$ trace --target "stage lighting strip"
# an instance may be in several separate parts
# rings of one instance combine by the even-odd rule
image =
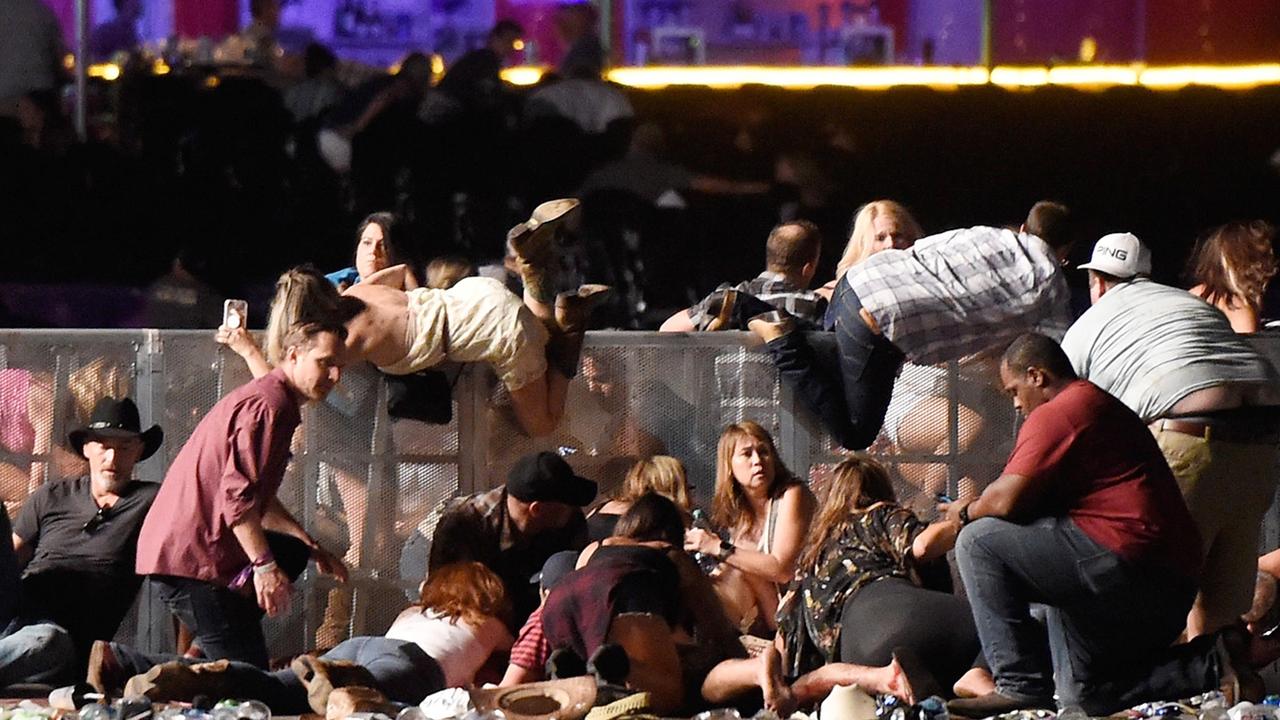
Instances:
[[[698,86],[731,90],[748,84],[791,89],[809,89],[822,86],[880,89],[895,87],[927,87],[943,89],[990,84],[1010,88],[1027,88],[1053,85],[1089,89],[1100,89],[1117,86],[1139,86],[1155,89],[1175,89],[1191,85],[1211,86],[1226,89],[1248,89],[1260,86],[1280,84],[1280,63],[1236,66],[1184,66],[1104,65],[1037,67],[999,66],[992,68],[935,66],[827,67],[725,66],[657,67],[622,67],[609,70],[608,79],[619,84],[640,89],[656,89],[675,86]],[[526,86],[539,82],[545,68],[524,66],[502,70],[503,79],[515,85]],[[121,69],[117,64],[105,63],[89,66],[89,77],[112,81],[120,77]],[[166,74],[172,69],[158,59],[151,68],[154,74]],[[74,66],[74,60],[68,56],[68,69]]]
[[[923,86],[941,89],[989,84],[1012,88],[1026,88],[1053,85],[1092,89],[1120,86],[1140,86],[1156,89],[1174,89],[1190,85],[1202,85],[1230,89],[1247,89],[1264,85],[1280,84],[1280,64],[1240,66],[1182,66],[1150,67],[1142,65],[1107,65],[1036,67],[998,66],[989,70],[981,67],[804,67],[730,66],[617,68],[608,72],[609,79],[622,85],[644,89],[654,89],[681,85],[729,89],[751,84],[793,89],[807,89],[822,86],[880,89],[909,86]],[[541,68],[522,67],[504,70],[503,77],[515,85],[529,85],[537,82],[543,72]]]

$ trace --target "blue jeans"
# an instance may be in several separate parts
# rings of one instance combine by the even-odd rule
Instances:
[[[1062,706],[1077,705],[1092,716],[1105,715],[1147,700],[1184,698],[1217,687],[1222,670],[1213,636],[1203,636],[1185,644],[1170,647],[1182,630],[1196,592],[1196,583],[1169,569],[1131,563],[1091,539],[1068,518],[1045,518],[1024,526],[996,518],[980,518],[963,529],[956,544],[957,559],[985,654],[1001,694],[1020,700],[1049,701],[1056,689]],[[1047,622],[1042,625],[1031,617],[1032,603],[1045,605]]]
[[[350,661],[367,669],[374,678],[376,688],[394,702],[417,705],[426,696],[443,688],[445,683],[443,671],[435,660],[428,656],[414,643],[382,637],[360,636],[344,641],[322,656],[322,659]],[[241,661],[231,661],[227,672],[241,690],[243,696],[257,699],[267,704],[275,714],[297,715],[311,712],[305,688],[293,671],[288,669],[271,672]],[[194,664],[205,661],[178,658],[174,656],[147,655],[124,645],[113,643],[112,650],[118,662],[131,674],[142,674],[154,665],[170,661],[178,661]]]
[[[246,595],[217,584],[186,578],[167,576],[150,576],[160,598],[170,610],[194,635],[194,642],[209,660],[225,659],[245,662],[261,668],[267,668],[269,659],[261,623],[262,613],[253,594]]]
[[[224,585],[184,577],[152,575],[151,579],[160,598],[174,615],[194,634],[194,642],[209,660],[225,659],[246,662],[261,668],[267,668],[269,659],[261,622],[264,613],[258,606],[251,580],[246,591],[232,591]],[[311,552],[299,539],[276,532],[266,532],[268,544],[280,567],[291,580],[295,581],[305,569]]]
[[[0,640],[0,687],[21,683],[35,683],[55,685],[70,684],[76,680],[77,670],[83,669],[79,662],[75,646],[69,634],[60,625],[44,622],[10,629]]]
[[[883,424],[897,374],[904,360],[904,354],[883,336],[873,333],[860,317],[861,306],[856,292],[844,281],[838,283],[828,315],[835,319],[834,333],[811,333],[808,337],[797,331],[771,341],[765,346],[780,374],[782,381],[792,387],[801,400],[818,418],[824,428],[840,446],[853,450],[865,449],[874,441]],[[833,334],[835,348],[830,347]]]

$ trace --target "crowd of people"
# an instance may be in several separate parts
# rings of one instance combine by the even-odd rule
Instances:
[[[89,462],[85,478],[42,485],[21,506],[0,569],[15,577],[0,607],[13,619],[0,642],[0,684],[42,682],[168,701],[232,694],[262,699],[277,713],[386,711],[450,688],[566,683],[600,705],[646,691],[646,711],[670,716],[715,706],[764,707],[784,717],[847,684],[912,703],[941,694],[953,716],[986,717],[1021,709],[1076,708],[1101,716],[1144,702],[1223,692],[1229,702],[1259,699],[1264,689],[1256,668],[1280,655],[1270,636],[1276,552],[1257,557],[1261,522],[1275,491],[1280,445],[1280,373],[1245,337],[1260,328],[1261,296],[1276,270],[1272,228],[1258,221],[1217,227],[1195,250],[1190,291],[1153,282],[1150,250],[1132,233],[1111,233],[1095,241],[1087,271],[1091,308],[1073,319],[1064,260],[1078,235],[1071,209],[1057,202],[1036,202],[1019,228],[971,227],[926,236],[902,204],[878,200],[859,209],[835,279],[814,289],[820,245],[811,223],[785,222],[766,237],[767,270],[749,282],[726,284],[669,319],[664,330],[688,333],[744,328],[753,333],[801,404],[850,454],[818,483],[789,471],[770,432],[753,421],[730,424],[720,434],[709,515],[696,510],[681,457],[642,457],[615,496],[597,501],[597,486],[556,452],[527,453],[512,463],[502,486],[449,501],[434,511],[418,602],[401,612],[383,636],[350,637],[272,670],[261,618],[282,613],[307,562],[343,583],[348,564],[322,546],[277,499],[303,404],[325,402],[348,364],[369,361],[394,382],[416,381],[445,359],[491,364],[509,395],[518,433],[544,435],[565,420],[564,390],[579,368],[582,333],[601,286],[579,285],[578,202],[548,201],[508,232],[508,261],[479,278],[467,263],[441,258],[432,281],[426,264],[398,262],[394,216],[379,212],[360,226],[353,267],[328,274],[300,267],[281,276],[262,347],[243,327],[220,327],[216,337],[244,358],[255,379],[219,400],[185,441],[159,486],[132,481],[132,468],[160,448],[161,428],[142,429],[132,400],[105,396],[68,443]],[[971,477],[929,513],[899,502],[889,471],[864,451],[885,430],[900,442],[939,411],[933,397],[895,386],[904,362],[928,366],[953,360],[1000,387],[1024,419],[1008,462],[996,477]],[[144,576],[193,640],[184,655],[147,653],[111,640]],[[940,488],[935,479],[903,477],[923,493]],[[357,480],[345,492],[361,506]],[[953,440],[918,439],[928,449]]]
[[[449,688],[564,683],[599,705],[647,691],[644,711],[668,716],[726,704],[787,714],[850,684],[911,703],[940,694],[953,715],[980,718],[1023,709],[1079,708],[1092,716],[1218,690],[1231,702],[1258,699],[1264,690],[1255,668],[1278,657],[1273,607],[1280,549],[1258,558],[1261,523],[1275,493],[1280,445],[1280,373],[1244,336],[1262,329],[1266,286],[1277,271],[1273,228],[1262,221],[1226,224],[1205,234],[1188,264],[1189,290],[1152,281],[1152,251],[1131,232],[1099,237],[1074,283],[1069,261],[1081,240],[1079,217],[1062,202],[1037,201],[1016,226],[972,226],[928,235],[903,203],[877,199],[856,209],[843,251],[830,258],[830,226],[850,221],[807,154],[780,158],[775,172],[800,190],[764,241],[764,272],[697,298],[680,284],[660,326],[663,332],[749,331],[807,414],[849,455],[818,482],[787,469],[767,428],[747,420],[722,429],[708,514],[694,508],[684,458],[659,454],[636,428],[613,428],[638,458],[617,495],[597,501],[598,483],[555,451],[510,457],[503,486],[445,502],[419,529],[419,597],[378,636],[341,637],[274,670],[261,620],[285,612],[307,563],[342,584],[387,522],[358,468],[333,467],[352,539],[343,558],[326,547],[277,498],[305,403],[325,409],[344,367],[365,361],[382,372],[394,415],[424,420],[448,415],[450,386],[437,367],[448,361],[490,365],[509,399],[513,436],[549,436],[573,420],[566,398],[575,374],[594,384],[605,373],[581,348],[595,309],[612,293],[627,325],[665,279],[649,248],[589,242],[613,210],[679,208],[685,193],[758,196],[770,185],[693,172],[665,160],[660,130],[633,122],[628,97],[600,79],[603,59],[586,9],[561,18],[570,44],[560,77],[518,100],[497,75],[521,28],[501,22],[429,92],[430,61],[420,54],[351,91],[341,85],[332,53],[309,47],[303,79],[266,103],[294,114],[278,123],[297,158],[300,185],[324,195],[338,185],[352,210],[373,211],[359,226],[352,266],[327,274],[302,265],[280,275],[262,344],[243,326],[218,328],[216,337],[244,360],[254,379],[219,400],[185,439],[159,486],[133,480],[132,470],[161,447],[161,428],[142,429],[136,405],[113,386],[93,385],[66,454],[88,463],[85,476],[29,488],[0,548],[0,687],[34,682],[170,702],[228,695],[257,697],[279,714],[385,711]],[[948,490],[946,467],[924,463],[902,474],[914,497],[899,499],[889,472],[865,450],[966,457],[987,423],[978,405],[983,384],[1001,388],[1024,419],[1001,472],[966,465],[958,487],[928,512],[917,501]],[[154,654],[112,641],[144,578],[192,641],[181,653]],[[56,110],[41,93],[20,89],[22,163],[57,150]],[[251,194],[257,168],[204,137],[183,158]],[[339,449],[374,422],[378,388],[360,385],[321,443]],[[194,314],[208,292],[181,255],[156,296]],[[50,432],[6,420],[2,442],[13,453],[54,455]],[[254,44],[271,48],[271,2],[255,2]],[[19,404],[46,396],[50,382],[27,373]],[[527,201],[590,191],[596,211],[572,198],[511,204],[511,188]],[[274,248],[292,260],[330,260],[323,250]],[[451,241],[422,243],[422,227],[453,227]],[[524,206],[514,228],[491,228]]]

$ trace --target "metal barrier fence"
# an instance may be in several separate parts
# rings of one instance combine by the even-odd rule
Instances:
[[[602,496],[614,492],[637,457],[669,453],[685,462],[698,504],[708,505],[714,484],[716,444],[725,424],[754,419],[772,432],[787,468],[818,485],[841,454],[779,384],[771,364],[744,332],[690,335],[602,332],[588,336],[580,374],[571,385],[563,427],[550,437],[530,441],[517,430],[503,390],[484,366],[447,367],[453,386],[453,421],[444,426],[388,417],[381,377],[367,366],[349,368],[327,401],[307,407],[293,446],[294,456],[279,497],[327,548],[346,554],[353,582],[341,587],[309,570],[299,582],[290,613],[266,623],[273,657],[331,645],[353,634],[381,634],[415,594],[424,570],[435,510],[447,498],[500,485],[515,458],[538,449],[560,450],[579,473],[599,481]],[[86,420],[95,401],[105,394],[134,396],[145,424],[160,423],[167,437],[159,454],[136,467],[135,478],[157,482],[201,418],[219,398],[251,378],[240,358],[213,342],[210,331],[21,331],[0,331],[0,492],[12,515],[35,486],[86,472],[86,463],[66,447],[66,433]],[[871,451],[891,468],[901,500],[928,513],[937,492],[973,494],[997,475],[1012,445],[1017,420],[990,364],[954,364],[938,367],[907,366],[899,378],[884,430]],[[118,637],[155,652],[174,648],[174,623],[146,587]],[[1280,545],[1280,529],[1272,513],[1262,540],[1267,549]],[[1280,336],[1259,339],[1273,358],[1280,357]]]

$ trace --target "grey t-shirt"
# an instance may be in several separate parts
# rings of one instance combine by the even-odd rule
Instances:
[[[1256,384],[1280,382],[1275,369],[1243,338],[1234,332],[1223,313],[1187,291],[1141,279],[1113,287],[1071,326],[1061,344],[1077,373],[1113,395],[1148,422],[1163,416],[1181,399],[1198,390],[1228,384]]]
[[[26,622],[52,621],[66,628],[83,653],[94,639],[110,639],[132,604],[141,580],[134,571],[138,533],[160,485],[134,480],[119,492],[119,500],[96,521],[99,510],[91,494],[88,476],[44,484],[29,496],[13,525],[13,532],[35,550],[22,575],[19,617]]]

